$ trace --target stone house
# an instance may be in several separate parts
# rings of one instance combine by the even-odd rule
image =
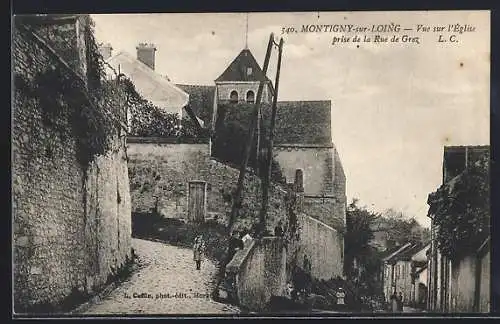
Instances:
[[[397,294],[402,293],[403,297],[403,303],[408,306],[414,302],[414,286],[415,282],[414,278],[415,274],[415,269],[421,264],[412,259],[420,260],[419,255],[425,252],[425,246],[419,243],[408,243],[387,258],[383,258],[383,262],[387,276],[384,276],[384,292],[387,300],[387,293],[391,295],[395,290]]]
[[[122,51],[112,56],[112,48],[110,44],[101,44],[100,50],[107,63],[107,75],[111,78],[115,78],[119,74],[123,74],[133,81],[135,87],[139,94],[156,106],[164,110],[168,113],[177,113],[181,118],[186,115],[185,107],[187,106],[190,100],[189,94],[179,87],[170,81],[169,77],[161,75],[155,71],[155,57],[157,49],[154,44],[141,43],[136,46],[137,52],[135,57],[127,52]],[[203,124],[202,119],[197,120]]]
[[[412,244],[407,242],[404,246],[397,247],[390,251],[388,251],[388,255],[383,258],[381,267],[383,287],[383,292],[386,302],[390,302],[390,297],[396,289],[397,293],[396,280],[400,275],[399,269],[396,269],[397,256],[401,253],[411,248]]]
[[[448,257],[442,253],[438,246],[437,239],[438,227],[434,214],[430,212],[428,216],[431,218],[431,244],[428,259],[428,292],[427,307],[429,311],[436,312],[489,312],[490,306],[490,236],[486,237],[482,243],[471,253],[458,259]],[[489,146],[445,146],[443,158],[443,184],[451,187],[461,173],[484,156],[489,156]]]
[[[421,308],[425,308],[425,304],[427,296],[427,254],[430,248],[430,242],[422,247],[416,252],[411,256],[411,288],[409,296],[409,304]]]

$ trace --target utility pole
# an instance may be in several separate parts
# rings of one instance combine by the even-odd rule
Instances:
[[[279,80],[281,64],[283,45],[283,38],[281,38],[278,47],[278,58],[276,75],[275,79],[274,94],[272,106],[272,111],[270,128],[269,133],[269,141],[267,153],[267,168],[265,176],[262,180],[262,201],[260,215],[260,226],[262,229],[265,225],[267,214],[269,198],[269,188],[271,181],[273,150],[274,133],[275,123],[277,108],[277,103],[279,84]]]
[[[273,44],[274,42],[274,35],[271,33],[268,44],[263,67],[263,78],[260,82],[259,86],[254,110],[250,120],[250,123],[248,131],[247,141],[244,153],[244,157],[241,166],[237,186],[233,196],[233,203],[228,227],[231,229],[233,225],[240,207],[241,208],[243,184],[254,137],[255,135],[255,128],[258,116],[258,112],[260,108],[264,85],[266,82],[266,75],[268,67]]]

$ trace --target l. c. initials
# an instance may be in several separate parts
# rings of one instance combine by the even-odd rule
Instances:
[[[439,35],[438,42],[443,42],[441,43],[448,42],[448,41],[454,43],[458,42],[457,37],[456,39],[456,35],[451,35],[447,38],[444,38],[443,35]]]

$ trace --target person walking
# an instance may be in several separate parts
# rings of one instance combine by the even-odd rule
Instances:
[[[304,293],[306,298],[310,295],[312,286],[312,272],[311,274],[312,267],[311,262],[306,254],[304,254],[303,265],[303,267],[305,275],[305,289]]]
[[[402,292],[399,292],[399,295],[397,299],[398,303],[398,310],[399,312],[403,312],[403,296]]]
[[[197,236],[196,235],[195,241],[193,247],[193,258],[196,264],[196,270],[200,270],[201,268],[201,264],[205,250],[205,244],[202,236],[201,234]]]

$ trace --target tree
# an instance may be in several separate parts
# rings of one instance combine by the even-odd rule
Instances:
[[[391,208],[383,212],[379,221],[381,230],[385,231],[387,234],[387,238],[388,248],[390,249],[396,246],[400,246],[410,242],[414,243],[419,242],[425,242],[426,240],[425,229],[418,223],[414,217],[409,217],[402,212],[401,212]],[[428,229],[427,230],[427,234],[429,234]],[[428,238],[431,235],[427,235]]]
[[[372,227],[373,221],[377,218],[376,214],[370,212],[364,208],[358,206],[359,199],[353,199],[351,203],[347,206],[346,215],[346,232],[344,237],[345,247],[345,273],[350,277],[357,274],[352,273],[354,272],[353,265],[356,259],[358,263],[363,264],[370,251],[370,241],[373,237],[373,232]]]

